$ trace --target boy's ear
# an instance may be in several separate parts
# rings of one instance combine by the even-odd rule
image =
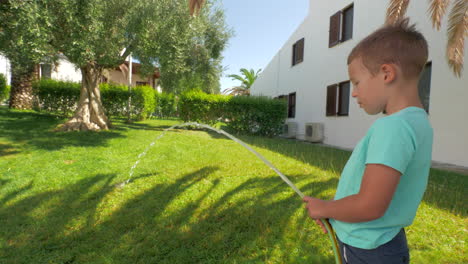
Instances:
[[[384,83],[388,84],[394,81],[397,77],[397,68],[395,64],[382,64],[380,69],[383,76]]]

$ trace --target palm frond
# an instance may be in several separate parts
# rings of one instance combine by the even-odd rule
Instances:
[[[199,12],[199,11],[203,6],[205,2],[205,0],[189,0],[189,7],[190,15],[193,15]]]
[[[434,28],[438,30],[440,30],[442,20],[450,3],[450,0],[429,0],[430,2],[428,13],[430,14],[432,23]]]
[[[246,87],[239,86],[235,86],[237,87],[234,87],[227,89],[223,91],[223,94],[235,96],[244,95],[250,95],[250,90],[245,88]]]
[[[451,9],[449,17],[447,34],[448,38],[446,55],[448,60],[449,65],[457,77],[460,77],[463,67],[464,49],[464,45],[465,39],[468,35],[468,1],[464,0],[456,0],[453,7]]]
[[[389,6],[387,9],[386,20],[385,24],[389,25],[394,24],[399,20],[403,18],[406,12],[409,2],[409,0],[390,0]]]

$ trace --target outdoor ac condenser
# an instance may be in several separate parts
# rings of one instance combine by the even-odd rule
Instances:
[[[306,141],[315,142],[323,142],[324,138],[324,127],[323,123],[306,123],[305,126],[305,139]]]
[[[283,128],[283,132],[282,136],[286,138],[296,138],[297,128],[297,123],[295,122],[288,122],[284,124]]]

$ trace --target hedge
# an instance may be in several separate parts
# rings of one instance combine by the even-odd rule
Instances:
[[[272,99],[267,97],[255,96],[232,96],[207,94],[200,92],[190,92],[182,95],[179,102],[179,109],[180,117],[186,122],[199,122],[207,124],[213,124],[219,121],[225,122],[229,128],[237,132],[258,135],[272,136],[282,133],[282,127],[287,116],[287,102],[283,100]]]
[[[79,100],[81,84],[73,82],[50,80],[52,79],[43,79],[33,84],[33,90],[39,101],[39,110],[53,113],[65,116],[71,116],[74,112],[77,106]],[[117,85],[104,83],[100,85],[101,97],[107,117],[122,117],[127,116],[128,100],[129,96],[128,87],[124,85]],[[151,86],[137,86],[132,89],[132,106],[131,117],[141,120],[150,117],[156,106],[155,94],[156,92]]]
[[[178,107],[177,109],[178,102],[177,98],[174,94],[170,93],[155,93],[156,106],[155,110],[154,115],[160,118],[177,117],[178,115]]]

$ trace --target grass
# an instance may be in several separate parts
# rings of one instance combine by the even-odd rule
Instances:
[[[178,122],[174,120],[153,120],[131,124],[114,121],[115,128],[111,131],[78,133],[56,133],[51,130],[63,120],[33,112],[17,112],[0,109],[0,263],[261,263],[334,263],[329,241],[306,215],[300,198],[271,170],[252,154],[236,143],[219,135],[200,130],[176,130],[161,138],[141,161],[135,171],[132,181],[122,189],[115,186],[128,179],[130,169],[137,157],[164,129]],[[466,249],[467,233],[467,176],[438,170],[431,170],[430,183],[415,221],[407,230],[413,263],[467,263]],[[307,195],[328,199],[333,197],[340,172],[349,156],[350,152],[290,140],[242,136],[242,140],[248,143],[268,159]]]

